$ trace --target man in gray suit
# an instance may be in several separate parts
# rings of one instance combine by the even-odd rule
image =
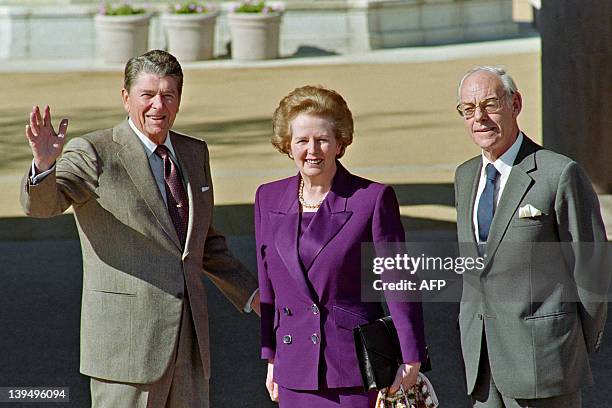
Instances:
[[[457,108],[472,139],[482,150],[482,154],[460,165],[455,175],[455,190],[460,251],[463,256],[484,256],[483,270],[465,274],[459,320],[468,391],[475,407],[581,407],[580,388],[593,382],[587,354],[599,348],[607,310],[605,297],[612,270],[604,265],[606,238],[597,197],[588,178],[576,162],[538,146],[519,130],[517,118],[522,108],[522,98],[513,80],[503,69],[485,66],[471,69],[459,83]]]
[[[122,94],[124,107],[130,117],[113,128],[97,131],[71,140],[62,151],[68,122],[62,119],[57,134],[52,126],[49,106],[42,113],[34,106],[25,132],[34,156],[32,167],[22,181],[21,200],[24,211],[33,217],[53,217],[73,206],[83,253],[83,286],[81,320],[81,372],[91,377],[92,406],[103,408],[209,407],[208,382],[210,374],[207,303],[202,277],[208,276],[238,309],[258,308],[255,279],[229,252],[223,236],[216,232],[212,224],[213,192],[207,145],[203,141],[170,131],[180,106],[183,76],[180,64],[171,54],[155,50],[129,60],[126,66]]]

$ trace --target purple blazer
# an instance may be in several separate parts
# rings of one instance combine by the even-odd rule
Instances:
[[[384,313],[380,303],[361,302],[361,242],[404,242],[404,236],[396,197],[393,188],[352,175],[337,162],[338,168],[329,193],[300,240],[302,264],[298,254],[299,203],[298,198],[299,175],[259,186],[255,202],[255,227],[261,307],[261,321],[262,359],[274,358],[274,378],[277,383],[287,388],[302,390],[320,389],[319,367],[325,368],[321,376],[329,388],[362,386],[362,382],[357,362],[352,331],[354,327],[382,317]],[[398,331],[404,362],[425,361],[425,345],[421,303],[389,302],[389,308]]]

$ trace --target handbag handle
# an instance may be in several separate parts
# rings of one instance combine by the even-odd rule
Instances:
[[[400,383],[400,390],[402,391],[404,398],[404,402],[407,408],[411,407],[409,401],[407,397],[407,393],[404,388],[402,383],[401,385]]]

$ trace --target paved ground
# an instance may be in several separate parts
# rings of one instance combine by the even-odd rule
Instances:
[[[456,82],[465,70],[476,64],[504,64],[515,77],[526,101],[520,121],[525,132],[539,141],[540,130],[540,71],[537,39],[387,51],[356,56],[282,60],[245,66],[223,61],[187,65],[182,107],[175,128],[205,139],[209,143],[216,198],[216,223],[228,234],[235,252],[255,271],[252,256],[252,199],[258,184],[294,173],[293,163],[276,152],[269,143],[271,113],[282,96],[302,84],[324,84],[344,94],[357,120],[355,140],[342,162],[354,173],[392,184],[398,193],[405,227],[411,239],[450,240],[455,234],[452,177],[456,165],[477,153],[454,110]],[[5,85],[0,110],[0,279],[0,385],[70,385],[73,401],[68,407],[87,407],[87,380],[78,374],[78,327],[81,278],[80,252],[71,215],[43,221],[22,219],[18,203],[18,182],[31,157],[22,133],[27,113],[33,104],[51,104],[57,120],[62,115],[71,118],[70,136],[114,124],[123,118],[119,97],[121,67],[96,65],[86,61],[50,61],[37,63],[13,61],[0,67]],[[258,358],[258,319],[236,313],[214,288],[210,288],[213,365],[212,391],[214,407],[269,407],[263,385],[265,365]],[[456,327],[457,304],[426,304],[427,333],[434,366],[431,376],[445,407],[465,407],[465,401]],[[605,338],[602,352],[593,357],[597,386],[589,389],[585,406],[596,408],[612,406],[612,343]],[[249,395],[248,405],[236,403],[236,394]],[[612,220],[612,199],[604,197],[609,212]]]
[[[0,319],[2,330],[0,343],[0,386],[70,386],[71,402],[60,406],[75,408],[85,408],[89,405],[88,379],[78,373],[79,333],[79,315],[81,284],[81,266],[79,242],[74,239],[47,239],[39,241],[0,242],[0,265],[3,265],[0,292]],[[206,281],[209,295],[212,357],[212,407],[253,408],[275,407],[268,399],[264,388],[265,364],[259,358],[259,321],[255,316],[239,314],[210,283]],[[427,336],[433,368],[429,375],[445,408],[467,408],[456,320],[458,305],[454,303],[427,303],[424,305]],[[584,393],[585,408],[609,408],[612,403],[612,343],[607,336],[602,346],[602,351],[593,356],[592,361],[596,384]],[[250,237],[232,236],[229,241],[233,251],[254,271],[253,242]],[[412,239],[452,239],[452,232],[437,232],[413,234]],[[65,230],[75,233],[69,217],[65,222]],[[233,213],[245,209],[228,207],[221,210]],[[29,404],[9,405],[0,403],[0,407],[36,406]],[[40,224],[28,227],[35,232],[46,226]],[[608,333],[612,332],[612,321],[608,321]],[[51,405],[41,403],[40,408]]]
[[[190,64],[186,70],[184,96],[175,128],[204,139],[210,144],[216,203],[251,203],[257,186],[263,182],[285,176],[295,171],[290,160],[276,152],[269,143],[272,113],[281,98],[294,88],[306,84],[322,84],[335,89],[345,96],[355,116],[356,126],[355,139],[343,161],[353,172],[388,183],[450,183],[456,165],[477,152],[462,128],[461,120],[454,109],[457,81],[466,70],[476,64],[503,64],[514,74],[524,94],[525,108],[520,120],[527,133],[538,139],[540,134],[540,107],[539,57],[537,40],[528,39],[502,42],[388,51],[353,57],[327,57],[269,62],[248,67],[238,66],[230,61]],[[115,67],[96,67],[112,71],[40,72],[45,69],[79,68],[77,62],[64,61],[35,65],[18,62],[6,63],[2,77],[6,85],[0,105],[0,192],[0,216],[21,216],[17,201],[18,181],[32,156],[22,134],[27,115],[33,104],[51,104],[57,122],[62,115],[70,118],[69,137],[112,125],[122,119],[124,114],[120,103],[121,71]],[[447,207],[430,207],[435,217],[454,221],[454,211]],[[406,209],[413,215],[423,214],[423,207]],[[482,56],[487,52],[496,53],[491,57]],[[302,60],[306,65],[295,65]]]

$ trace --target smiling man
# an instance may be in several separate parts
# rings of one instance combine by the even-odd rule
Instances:
[[[229,253],[224,237],[216,232],[212,224],[213,192],[207,145],[202,141],[171,131],[180,106],[183,76],[180,63],[167,52],[155,50],[127,61],[122,92],[123,102],[128,118],[113,128],[94,132],[71,140],[62,151],[68,120],[61,120],[57,134],[52,126],[49,106],[42,113],[35,105],[25,131],[34,155],[32,167],[22,181],[21,200],[25,213],[35,217],[53,217],[73,206],[83,254],[83,286],[81,318],[81,373],[91,377],[92,406],[98,408],[203,408],[209,406],[208,381],[210,374],[207,303],[202,279],[206,274],[239,310],[259,309],[257,296],[253,296],[257,283],[248,271]]]
[[[462,256],[485,256],[484,269],[463,274],[463,292],[459,318],[462,350],[466,370],[467,390],[475,407],[506,408],[530,407],[549,408],[581,407],[580,388],[593,382],[587,354],[598,349],[601,341],[607,308],[605,297],[612,269],[599,262],[606,238],[597,197],[588,178],[575,161],[538,146],[520,131],[517,119],[522,109],[522,99],[512,78],[501,67],[479,66],[467,72],[459,84],[457,109],[473,142],[482,149],[482,154],[460,165],[455,174],[455,190],[458,234]],[[589,251],[588,264],[581,262],[581,253]]]

